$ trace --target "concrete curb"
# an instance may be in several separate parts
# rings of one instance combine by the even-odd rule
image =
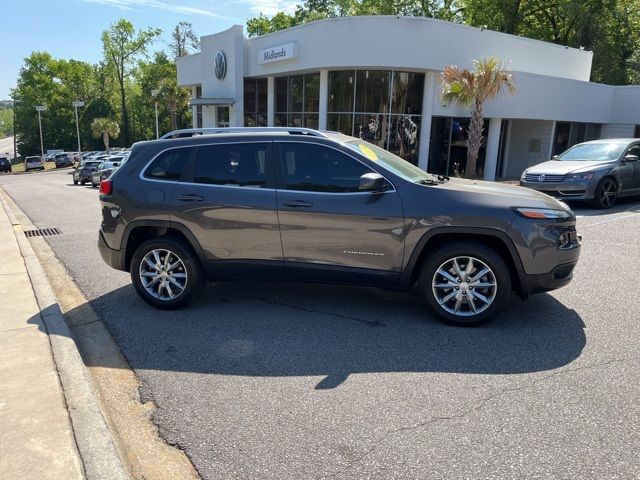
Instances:
[[[77,446],[88,480],[128,480],[130,477],[121,459],[100,407],[87,370],[60,309],[46,274],[26,237],[19,234],[23,231],[15,215],[0,195],[0,200],[10,220],[33,287],[34,292],[49,338],[55,363],[63,390]]]

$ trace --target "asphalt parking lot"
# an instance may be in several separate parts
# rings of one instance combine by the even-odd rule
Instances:
[[[281,479],[316,478],[599,478],[640,478],[640,387],[638,371],[640,364],[640,283],[634,278],[640,258],[640,199],[621,201],[612,211],[598,211],[577,207],[579,233],[583,236],[583,252],[572,283],[559,291],[535,296],[524,302],[514,297],[507,312],[485,327],[468,329],[448,327],[438,322],[412,293],[396,293],[370,288],[252,282],[210,284],[195,305],[176,313],[153,310],[137,297],[127,275],[105,266],[96,248],[99,208],[96,189],[73,185],[68,170],[0,177],[0,184],[38,227],[58,227],[62,233],[48,238],[50,245],[109,329],[140,380],[143,396],[158,405],[154,418],[162,437],[184,449],[203,478]]]

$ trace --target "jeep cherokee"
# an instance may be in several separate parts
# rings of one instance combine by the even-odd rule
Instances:
[[[503,310],[513,290],[525,299],[529,294],[558,288],[570,282],[580,251],[580,237],[576,234],[574,214],[565,204],[534,190],[504,184],[435,176],[366,141],[332,132],[288,128],[203,129],[173,132],[162,139],[134,144],[129,160],[99,185],[102,216],[98,245],[104,261],[114,268],[130,272],[135,291],[148,303],[162,309],[180,308],[197,297],[206,280],[240,280],[271,279],[365,285],[407,290],[416,283],[427,304],[446,322],[461,325],[480,324]]]

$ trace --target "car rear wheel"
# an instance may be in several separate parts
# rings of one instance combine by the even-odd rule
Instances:
[[[611,208],[615,203],[617,197],[618,187],[617,183],[612,177],[607,177],[601,180],[596,190],[593,203],[597,208],[606,209]]]
[[[178,309],[193,301],[200,293],[205,282],[204,274],[198,260],[190,247],[180,240],[172,237],[161,237],[146,241],[138,247],[133,256],[130,267],[131,278],[134,286],[141,298],[154,307],[162,309]]]
[[[484,323],[502,311],[508,301],[511,291],[511,276],[507,265],[500,255],[494,250],[482,244],[473,242],[464,242],[441,247],[431,254],[424,264],[419,281],[420,292],[434,312],[447,323],[460,326],[475,326]]]

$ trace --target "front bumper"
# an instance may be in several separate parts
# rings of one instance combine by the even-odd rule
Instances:
[[[526,297],[532,294],[541,293],[557,289],[567,285],[573,278],[573,272],[578,260],[569,263],[558,265],[551,272],[543,274],[537,274],[533,275],[521,274],[521,285],[523,297]]]
[[[99,232],[98,245],[98,249],[102,258],[106,264],[115,269],[120,270],[124,270],[124,264],[122,256],[122,250],[117,250],[111,249],[107,244],[103,236],[102,232]]]
[[[528,182],[521,179],[520,186],[536,190],[562,200],[593,200],[595,193],[595,188],[592,181],[588,180],[553,182]]]

